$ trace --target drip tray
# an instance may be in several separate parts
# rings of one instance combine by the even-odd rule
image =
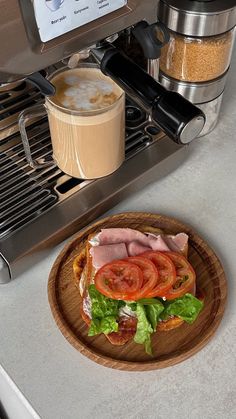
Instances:
[[[171,171],[180,164],[184,156],[183,151],[187,148],[178,146],[169,139],[148,119],[146,114],[131,101],[127,101],[126,114],[126,159],[122,166],[113,174],[97,180],[87,181],[71,178],[60,171],[57,166],[37,170],[33,170],[26,161],[20,136],[15,124],[11,135],[0,135],[0,283],[4,283],[14,278],[31,265],[54,245],[80,229],[89,223],[130,194],[143,188],[146,184]],[[28,130],[33,158],[46,157],[51,153],[51,145],[47,119],[33,123]],[[5,118],[12,118],[4,106]],[[5,97],[4,101],[8,101],[10,97]],[[9,134],[9,125],[6,130]]]

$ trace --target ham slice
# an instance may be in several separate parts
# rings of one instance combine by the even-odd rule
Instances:
[[[120,243],[116,244],[112,244],[95,246],[90,249],[90,253],[92,257],[93,261],[93,265],[95,269],[98,269],[108,263],[114,260],[127,258],[129,256],[128,255],[125,243]]]
[[[163,236],[150,233],[145,234],[129,228],[111,228],[107,229],[102,229],[100,233],[96,236],[96,240],[90,251],[93,259],[93,266],[97,269],[115,259],[123,259],[129,256],[136,256],[150,250],[159,251],[183,251],[188,241],[188,236],[184,233],[180,233],[176,235],[169,235]]]
[[[102,229],[100,233],[98,235],[99,244],[102,245],[108,244],[125,243],[129,243],[133,241],[137,241],[141,244],[145,246],[149,246],[149,239],[147,235],[136,230],[128,228],[111,228],[107,229]]]
[[[184,233],[178,233],[177,235],[173,236],[174,235],[169,235],[165,237],[165,241],[169,248],[169,250],[178,252],[180,251],[182,252],[187,244],[188,242],[188,235]]]
[[[152,249],[149,248],[151,247],[145,246],[141,244],[137,241],[132,241],[126,245],[129,257],[130,256],[136,256],[141,254]]]
[[[138,243],[140,245],[145,246],[151,249],[159,251],[166,251],[170,250],[177,251],[182,251],[187,243],[188,239],[188,235],[184,233],[180,233],[176,235],[167,235],[163,237],[162,235],[156,235],[152,233],[148,233],[146,234],[130,228],[110,228],[106,229],[102,229],[100,233],[95,237],[99,245],[104,245],[122,243],[129,244],[132,242]]]
[[[152,250],[157,251],[169,251],[170,249],[170,248],[166,243],[164,239],[163,239],[161,235],[156,236],[152,234],[150,235],[149,233],[148,238],[149,236],[149,243]]]

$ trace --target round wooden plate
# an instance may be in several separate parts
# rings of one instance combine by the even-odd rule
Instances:
[[[209,340],[216,330],[222,318],[225,307],[227,291],[226,278],[221,263],[209,245],[202,239],[188,226],[172,218],[156,214],[131,212],[119,214],[103,219],[84,230],[63,249],[57,258],[51,270],[48,285],[48,294],[50,306],[55,320],[62,333],[69,342],[84,355],[101,365],[122,370],[135,371],[144,371],[162,368],[176,364],[183,361],[198,352]],[[161,228],[164,232],[175,234],[179,232],[186,232],[189,236],[189,259],[195,269],[197,277],[197,285],[203,292],[205,296],[204,307],[197,320],[191,325],[185,323],[178,328],[168,332],[158,332],[152,335],[153,358],[146,354],[142,345],[136,344],[132,341],[123,346],[112,346],[104,335],[92,337],[87,336],[87,327],[80,315],[80,296],[72,281],[72,264],[75,257],[85,245],[88,235],[105,227],[124,227],[137,228],[141,224]]]

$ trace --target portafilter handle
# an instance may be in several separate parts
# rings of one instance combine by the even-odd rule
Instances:
[[[190,142],[198,136],[203,128],[205,121],[205,116],[202,111],[195,106],[179,94],[175,92],[168,91],[141,68],[137,65],[124,54],[110,44],[104,44],[98,48],[91,49],[91,53],[98,62],[103,73],[109,76],[128,94],[150,114],[152,118],[171,139],[180,144],[186,144]]]

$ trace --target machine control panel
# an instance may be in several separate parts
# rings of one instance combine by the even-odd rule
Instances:
[[[41,41],[46,42],[88,23],[119,9],[127,4],[128,0],[35,0],[33,1],[35,16]]]

